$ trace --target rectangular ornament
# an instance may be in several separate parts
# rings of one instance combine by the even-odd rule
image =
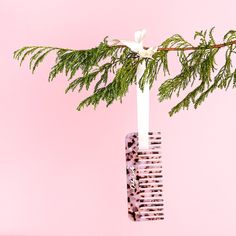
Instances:
[[[163,192],[162,174],[161,155],[160,151],[161,139],[160,132],[148,132],[149,145],[149,149],[139,149],[138,137],[138,133],[136,132],[127,135],[125,139],[126,162],[127,182],[128,215],[131,220],[134,221],[164,220],[163,206],[164,206],[162,194]]]

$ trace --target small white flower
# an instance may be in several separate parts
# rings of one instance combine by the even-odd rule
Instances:
[[[140,57],[145,58],[152,58],[153,54],[156,52],[157,48],[158,47],[151,47],[147,49],[144,49],[143,44],[143,40],[146,34],[146,30],[144,29],[140,30],[135,32],[135,41],[124,40],[120,40],[116,39],[111,40],[110,45],[116,45],[120,43],[121,43],[124,45],[125,45],[131,49],[131,51],[132,51],[139,54]]]

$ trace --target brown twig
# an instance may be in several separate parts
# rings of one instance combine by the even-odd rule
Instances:
[[[181,51],[196,50],[206,49],[206,47],[186,47],[184,48],[158,48],[157,51]],[[236,44],[236,40],[235,40],[233,41],[232,41],[225,43],[218,44],[212,45],[208,47],[207,48],[207,49],[216,48],[221,48],[226,46],[230,46],[231,45]],[[144,49],[148,49],[148,47],[144,47]]]

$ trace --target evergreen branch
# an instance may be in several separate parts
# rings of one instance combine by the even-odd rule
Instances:
[[[206,50],[206,47],[196,46],[190,46],[188,47],[160,47],[156,50],[159,51],[187,51],[202,50]],[[231,41],[230,40],[224,43],[216,44],[212,45],[208,47],[207,47],[209,49],[211,49],[218,48],[218,49],[229,46],[234,45],[236,44],[236,39]],[[234,32],[235,34],[235,31],[229,31],[230,33]],[[143,48],[147,49],[150,47],[145,47]]]
[[[206,91],[202,92],[202,93],[196,101],[194,105],[195,109],[196,108],[206,99],[208,95],[214,91],[217,87],[223,89],[221,88],[225,88],[227,90],[229,86],[231,81],[234,78],[235,74],[235,70],[232,74],[231,69],[231,65],[232,67],[231,60],[232,48],[228,48],[226,54],[225,58],[226,60],[224,65],[219,71],[215,77],[214,81],[212,84]]]
[[[135,74],[139,63],[138,60],[134,60],[131,58],[128,60],[126,60],[122,67],[118,69],[113,80],[107,86],[97,89],[96,90],[93,94],[82,101],[77,108],[79,111],[86,106],[93,105],[95,109],[98,104],[102,100],[106,102],[107,107],[113,103],[113,101],[119,99],[121,103],[122,102],[122,98],[125,96],[128,91],[129,86],[135,82],[134,77],[135,79]]]
[[[169,113],[171,117],[173,114],[178,112],[182,109],[188,109],[190,104],[193,103],[195,109],[205,100],[208,95],[218,88],[223,88],[228,89],[231,83],[233,82],[233,88],[236,75],[236,72],[231,72],[232,61],[231,58],[232,53],[235,53],[235,45],[230,41],[236,39],[236,31],[229,31],[224,37],[225,44],[228,44],[225,56],[225,64],[220,70],[212,82],[212,74],[216,69],[215,57],[221,47],[215,46],[215,41],[212,34],[212,29],[209,34],[209,40],[207,40],[207,32],[205,31],[195,32],[195,38],[200,37],[200,43],[198,48],[206,48],[201,50],[196,50],[185,56],[184,51],[177,54],[182,67],[180,74],[171,79],[169,79],[162,84],[159,89],[159,97],[160,101],[171,98],[175,92],[178,97],[181,90],[185,90],[189,84],[192,86],[197,76],[201,82],[199,86],[198,86],[186,95],[178,104],[173,107]]]
[[[176,34],[166,39],[157,49],[152,58],[141,58],[127,47],[123,45],[110,46],[107,41],[107,37],[96,47],[85,50],[78,50],[63,48],[44,46],[29,46],[23,47],[14,52],[14,58],[20,62],[20,66],[27,59],[29,59],[29,67],[33,74],[37,68],[52,51],[56,53],[55,63],[52,67],[49,74],[49,81],[53,81],[59,74],[64,73],[70,83],[64,92],[79,90],[79,92],[84,89],[88,90],[94,82],[93,93],[82,101],[77,108],[78,110],[91,105],[95,108],[102,100],[108,106],[118,99],[121,103],[128,90],[129,86],[136,83],[136,71],[139,64],[145,61],[146,67],[138,85],[142,90],[148,81],[150,90],[161,70],[166,75],[170,75],[168,59],[168,53],[175,50],[181,67],[180,73],[168,79],[160,85],[158,94],[160,102],[171,98],[174,94],[179,97],[180,93],[188,89],[189,91],[178,104],[173,107],[169,113],[171,116],[183,109],[188,109],[191,104],[196,108],[205,100],[208,95],[218,88],[227,90],[230,86],[236,88],[236,68],[232,69],[232,55],[236,53],[236,31],[231,30],[224,35],[222,43],[216,44],[213,34],[214,27],[209,32],[205,31],[199,31],[195,32],[194,38],[199,40],[198,46],[194,46],[178,34]],[[225,62],[217,74],[213,77],[213,72],[217,70],[215,58],[220,49],[226,47]],[[108,83],[111,74],[114,74],[114,78]],[[200,83],[194,88],[192,88],[196,81]],[[76,76],[77,72],[81,75]]]
[[[175,113],[179,112],[182,109],[188,109],[191,102],[192,101],[194,100],[198,93],[199,93],[204,89],[205,83],[203,80],[199,86],[198,86],[193,90],[187,94],[183,100],[173,107],[169,113],[170,117],[171,116]]]

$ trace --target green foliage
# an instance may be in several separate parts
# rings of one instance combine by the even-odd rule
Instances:
[[[164,72],[164,75],[170,75],[168,61],[168,53],[175,50],[181,67],[180,73],[172,78],[167,79],[164,83],[160,85],[158,95],[160,101],[171,99],[174,94],[178,97],[186,88],[189,91],[181,101],[172,108],[169,114],[172,115],[178,112],[182,109],[188,109],[191,104],[196,108],[205,100],[208,95],[217,89],[227,89],[230,87],[236,87],[236,69],[232,69],[232,56],[235,52],[236,35],[236,31],[231,30],[223,37],[223,44],[217,45],[213,36],[213,27],[209,32],[205,31],[196,32],[193,38],[200,41],[195,47],[178,34],[173,35],[165,40],[154,54],[152,58],[141,58],[135,53],[125,46],[118,45],[112,46],[108,45],[107,36],[97,47],[86,50],[77,50],[44,46],[31,46],[23,47],[14,52],[14,58],[20,61],[20,65],[29,57],[29,67],[33,73],[40,64],[50,52],[54,51],[56,55],[55,63],[51,69],[49,75],[49,81],[53,81],[59,74],[64,73],[69,81],[69,85],[66,89],[66,93],[70,91],[80,91],[84,89],[88,90],[93,82],[94,83],[93,92],[90,96],[81,101],[77,108],[79,110],[91,105],[95,107],[103,100],[108,106],[116,100],[122,102],[122,98],[127,94],[129,88],[132,84],[136,84],[136,71],[139,64],[145,61],[146,68],[142,77],[139,82],[140,89],[144,88],[145,83],[149,82],[150,90],[160,71]],[[226,47],[225,62],[216,74],[216,65],[215,58],[221,47]],[[113,79],[109,80],[110,75],[114,75]],[[81,75],[77,76],[78,71]]]
[[[213,27],[207,36],[207,31],[201,31],[195,33],[194,39],[199,38],[200,40],[199,45],[194,50],[187,54],[186,51],[177,50],[177,54],[181,67],[181,72],[174,77],[165,81],[159,88],[159,97],[160,101],[171,98],[174,93],[179,96],[181,91],[185,90],[188,86],[192,87],[196,79],[198,79],[198,85],[189,92],[178,104],[173,107],[169,113],[172,117],[173,114],[178,112],[182,109],[188,109],[191,103],[192,103],[195,109],[202,103],[211,92],[218,88],[222,89],[223,88],[228,89],[231,83],[235,87],[236,79],[236,71],[231,71],[232,63],[232,58],[231,60],[232,53],[235,53],[235,44],[230,43],[236,39],[236,31],[229,31],[224,37],[224,43],[227,48],[225,56],[225,64],[220,69],[217,74],[213,76],[213,72],[215,72],[217,68],[216,69],[215,57],[221,47],[215,47],[215,41],[212,33],[213,31]],[[172,37],[165,41],[171,42],[164,47],[168,47],[171,43],[173,44],[172,40],[175,41],[175,37]]]

